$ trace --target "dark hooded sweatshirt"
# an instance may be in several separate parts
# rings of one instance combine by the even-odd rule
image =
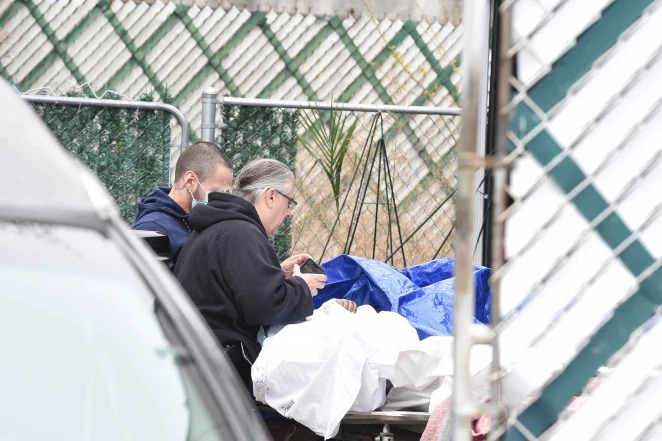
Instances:
[[[165,234],[169,238],[171,259],[174,264],[184,243],[187,239],[190,233],[188,223],[188,214],[169,196],[170,188],[164,187],[155,187],[144,197],[138,200],[138,209],[135,222],[132,229],[137,230],[159,231]]]
[[[275,252],[254,206],[248,201],[230,194],[213,192],[209,196],[208,205],[197,205],[189,215],[189,223],[193,232],[181,251],[175,270],[175,274],[223,346],[243,347],[243,351],[251,363],[256,359],[261,347],[256,338],[261,326],[291,324],[302,320],[313,313],[313,302],[309,288],[302,278],[294,276],[286,279]]]

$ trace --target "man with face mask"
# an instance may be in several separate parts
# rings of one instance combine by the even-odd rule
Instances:
[[[181,154],[176,163],[174,185],[170,187],[155,187],[144,197],[139,199],[136,219],[132,229],[137,230],[160,231],[169,237],[171,258],[172,264],[176,263],[181,249],[190,234],[189,219],[189,214],[194,206],[198,204],[206,204],[210,193],[216,191],[225,191],[231,187],[233,177],[231,159],[217,146],[208,142],[198,142],[185,149]]]

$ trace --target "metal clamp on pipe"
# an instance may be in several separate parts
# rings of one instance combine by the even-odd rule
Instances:
[[[473,344],[491,344],[497,336],[491,327],[483,324],[473,324],[470,329],[471,339]]]

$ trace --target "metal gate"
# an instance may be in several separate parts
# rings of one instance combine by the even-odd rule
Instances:
[[[135,217],[137,199],[145,194],[155,185],[169,185],[173,161],[188,144],[188,124],[182,112],[170,105],[158,102],[92,98],[68,96],[23,95],[24,99],[32,104],[39,115],[64,147],[92,170],[103,183],[116,202],[125,221],[131,225]]]
[[[297,212],[283,234],[288,237],[276,247],[282,258],[288,252],[308,252],[320,262],[343,253],[386,261],[399,268],[453,255],[453,239],[456,229],[455,215],[458,121],[459,108],[444,108],[285,101],[220,97],[211,89],[203,97],[202,139],[217,142],[233,159],[235,171],[255,157],[273,157],[289,165],[296,174]]]

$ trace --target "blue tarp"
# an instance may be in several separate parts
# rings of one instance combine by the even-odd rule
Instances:
[[[346,298],[354,301],[359,305],[370,305],[378,311],[392,311],[403,315],[413,325],[421,339],[434,335],[452,335],[452,316],[455,281],[453,275],[454,259],[447,258],[434,260],[418,265],[408,267],[400,271],[384,262],[347,255],[341,255],[322,264],[328,278],[325,288],[319,291],[314,300],[315,308],[332,298]],[[491,294],[488,282],[491,270],[485,267],[474,265],[474,270],[476,289],[476,322],[489,323]]]

